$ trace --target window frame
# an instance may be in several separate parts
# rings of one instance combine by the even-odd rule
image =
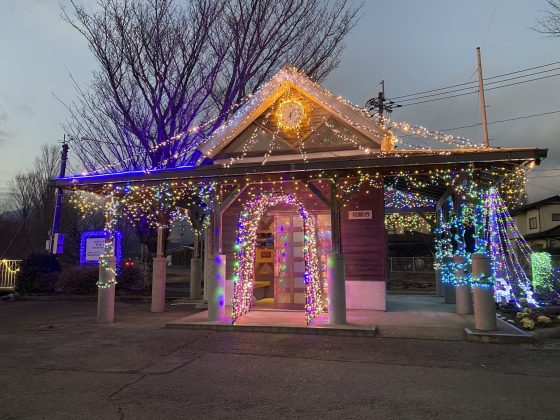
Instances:
[[[529,229],[537,229],[537,217],[531,217],[528,219],[529,223]]]

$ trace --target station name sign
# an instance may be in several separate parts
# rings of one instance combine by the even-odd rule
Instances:
[[[349,219],[351,220],[372,219],[372,210],[351,210],[353,211],[349,211],[348,216]]]

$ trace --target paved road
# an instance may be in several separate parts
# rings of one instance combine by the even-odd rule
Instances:
[[[559,419],[560,371],[560,342],[552,341],[537,345],[495,345],[450,341],[233,333],[164,329],[165,322],[184,314],[184,309],[174,308],[164,314],[149,314],[146,305],[117,303],[118,323],[103,326],[95,324],[95,303],[57,302],[0,302],[0,419],[99,419],[328,418],[344,419],[441,418],[489,419],[500,418]]]

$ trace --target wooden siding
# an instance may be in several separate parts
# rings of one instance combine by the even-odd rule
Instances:
[[[359,281],[387,281],[387,241],[384,220],[384,200],[382,188],[369,188],[369,193],[364,192],[368,188],[364,188],[351,198],[341,212],[341,231],[342,249],[345,259],[346,280]],[[348,212],[354,210],[372,210],[372,219],[349,220]]]

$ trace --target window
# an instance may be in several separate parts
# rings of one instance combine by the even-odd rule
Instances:
[[[536,217],[532,217],[530,218],[529,219],[529,228],[532,229],[537,229],[537,219]]]
[[[552,213],[552,221],[560,221],[560,213]]]

